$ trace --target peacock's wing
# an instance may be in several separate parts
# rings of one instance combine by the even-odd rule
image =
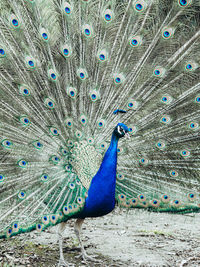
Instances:
[[[200,86],[199,79],[199,3],[195,1],[170,0],[134,1],[129,0],[101,1],[12,0],[0,0],[0,110],[1,157],[0,180],[0,229],[7,232],[7,236],[26,229],[31,229],[37,226],[38,230],[56,222],[64,220],[83,207],[86,192],[92,178],[99,168],[102,156],[108,146],[113,128],[120,120],[127,124],[131,129],[133,137],[128,141],[122,141],[119,146],[119,154],[117,180],[117,196],[122,200],[121,204],[125,206],[152,207],[178,211],[188,207],[195,210],[199,208],[199,121]],[[113,111],[119,108],[130,110],[125,114],[113,115]]]

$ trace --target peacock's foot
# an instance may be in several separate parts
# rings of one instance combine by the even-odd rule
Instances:
[[[64,259],[60,259],[58,265],[58,267],[73,267],[76,265],[69,263],[67,263]]]
[[[81,255],[77,256],[77,258],[82,257],[82,258],[85,262],[90,261],[94,262],[101,263],[102,261],[98,259],[95,258],[99,256],[97,255],[89,256],[91,255],[89,255],[84,251]]]

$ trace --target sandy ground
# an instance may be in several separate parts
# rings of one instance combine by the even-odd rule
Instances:
[[[86,219],[83,228],[82,237],[87,253],[91,255],[95,254],[100,262],[84,262],[78,257],[80,251],[76,237],[73,228],[73,221],[69,222],[65,232],[64,251],[65,260],[73,264],[77,267],[90,266],[104,266],[108,267],[129,266],[159,267],[163,266],[178,267],[195,267],[200,266],[200,214],[192,214],[184,215],[157,213],[151,213],[141,210],[134,210],[124,211],[117,209],[114,212],[104,217],[93,219]],[[5,240],[0,240],[0,267],[21,266],[32,267],[52,267],[57,266],[59,256],[57,238],[57,226],[56,226],[41,234],[34,232]]]

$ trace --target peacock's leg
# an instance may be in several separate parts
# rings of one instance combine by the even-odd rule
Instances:
[[[61,224],[60,222],[58,233],[59,239],[59,243],[60,257],[58,265],[58,267],[68,266],[66,267],[74,266],[70,264],[65,261],[63,253],[63,233],[65,229],[66,225],[66,222],[62,222]]]
[[[82,225],[84,221],[84,219],[77,219],[75,222],[74,228],[75,230],[76,235],[79,241],[81,247],[81,251],[82,257],[84,261],[90,260],[93,261],[100,262],[100,260],[95,259],[93,255],[93,257],[88,255],[87,254],[85,250],[80,236]]]

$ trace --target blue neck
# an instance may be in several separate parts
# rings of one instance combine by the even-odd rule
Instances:
[[[103,169],[103,171],[105,171],[104,168],[109,166],[107,165],[109,165],[116,170],[117,164],[117,148],[119,139],[113,132],[111,140],[110,145],[105,154],[99,170],[96,175],[98,174],[101,169]]]
[[[119,139],[115,134],[114,132],[112,135],[112,136],[109,148],[108,149],[105,154],[106,155],[111,149],[115,154],[116,152],[116,158],[117,156],[117,148]],[[105,157],[104,155],[103,162]]]
[[[104,156],[103,160],[99,169],[97,173],[93,178],[88,191],[88,195],[83,212],[81,212],[80,217],[96,217],[104,215],[110,212],[114,209],[115,203],[115,191],[116,181],[117,159],[117,147],[119,138],[113,133],[110,145]]]

